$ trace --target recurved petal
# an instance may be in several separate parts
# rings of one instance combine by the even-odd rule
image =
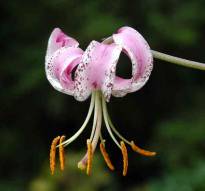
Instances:
[[[120,54],[122,50],[122,48],[114,43],[109,45],[104,45],[105,50],[105,54],[104,54],[101,56],[102,60],[100,61],[102,61],[101,65],[104,64],[104,66],[102,72],[103,72],[102,79],[101,90],[107,102],[109,101],[111,96],[115,79],[116,75],[116,66],[119,59]]]
[[[82,60],[77,69],[75,75],[76,73],[75,80],[75,98],[80,101],[83,101],[88,98],[92,90],[96,90],[100,89],[104,95],[104,96],[108,102],[109,99],[112,91],[115,74],[116,66],[121,50],[122,50],[121,47],[113,43],[114,44],[106,44],[100,43],[96,41],[92,41],[88,47],[87,48],[83,55]]]
[[[123,27],[118,30],[116,34],[113,35],[113,39],[115,43],[119,45],[123,48],[123,52],[128,55],[128,56],[131,60],[132,64],[132,78],[130,79],[124,79],[116,76],[115,80],[112,94],[115,96],[123,96],[127,94],[128,93],[136,91],[140,89],[147,81],[148,80],[152,70],[153,66],[153,59],[151,51],[149,46],[145,39],[144,39],[140,33],[139,33],[134,29],[130,27]]]
[[[46,59],[50,57],[55,51],[62,47],[78,47],[79,43],[73,38],[68,36],[63,32],[62,31],[61,29],[57,28],[55,28],[52,32],[49,39],[47,48]]]
[[[74,82],[71,75],[73,70],[79,63],[81,59],[83,52],[80,48],[68,47],[63,47],[61,48],[60,48],[51,55],[46,61],[45,66],[47,78],[53,87],[57,90],[61,92],[65,93],[69,95],[73,95],[74,93]]]

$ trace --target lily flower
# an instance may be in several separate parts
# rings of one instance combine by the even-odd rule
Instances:
[[[123,176],[127,175],[128,163],[128,155],[126,145],[130,145],[132,149],[140,154],[147,156],[153,156],[157,153],[145,150],[135,145],[134,141],[129,141],[118,132],[112,122],[107,109],[107,103],[110,101],[111,95],[117,97],[122,97],[129,93],[135,92],[144,86],[148,80],[153,67],[153,60],[152,53],[148,44],[144,38],[135,29],[128,27],[122,27],[114,34],[102,42],[92,41],[84,52],[78,47],[79,43],[74,39],[64,34],[60,29],[56,28],[52,33],[49,40],[45,62],[45,66],[47,78],[53,87],[57,90],[63,93],[74,96],[76,100],[81,101],[87,100],[91,94],[90,106],[85,121],[76,133],[68,139],[65,139],[65,136],[59,136],[54,139],[51,146],[50,155],[50,163],[51,173],[54,174],[56,149],[59,148],[60,162],[61,171],[64,169],[64,148],[77,139],[86,127],[93,113],[93,123],[90,137],[87,140],[87,151],[85,155],[78,164],[78,167],[83,170],[89,175],[91,171],[93,155],[99,141],[100,139],[100,149],[106,163],[110,170],[114,170],[114,167],[105,148],[105,141],[102,136],[101,130],[103,120],[110,136],[122,153],[123,165]],[[122,78],[116,75],[116,67],[121,53],[125,54],[130,58],[132,65],[132,77],[129,79]]]

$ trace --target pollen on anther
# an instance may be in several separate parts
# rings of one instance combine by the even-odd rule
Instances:
[[[91,174],[92,162],[93,157],[92,144],[90,140],[88,138],[87,143],[87,158],[88,156],[87,161],[87,167],[86,171],[87,175],[90,175]]]
[[[155,156],[156,154],[156,152],[153,152],[142,149],[136,145],[135,145],[134,141],[131,141],[131,147],[133,150],[134,151],[142,155],[147,156]]]
[[[119,142],[121,143],[121,148],[123,159],[123,176],[126,176],[128,168],[128,155],[126,146],[124,142],[123,141]]]
[[[59,136],[55,138],[54,138],[51,145],[50,152],[50,166],[51,174],[53,175],[55,170],[55,166],[56,162],[55,163],[56,157],[56,146],[59,140],[60,140],[60,136]]]
[[[62,144],[65,139],[65,136],[61,136],[59,143],[59,157],[60,165],[60,169],[63,171],[65,167],[65,161],[64,146]]]
[[[100,150],[106,163],[110,170],[114,170],[114,167],[109,157],[108,153],[107,153],[105,148],[104,143],[101,142],[100,145]]]

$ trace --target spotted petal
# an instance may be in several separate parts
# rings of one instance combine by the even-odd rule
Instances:
[[[132,65],[132,78],[130,79],[124,79],[120,77],[116,76],[112,93],[114,96],[118,97],[126,95],[127,93],[134,92],[140,89],[147,81],[148,80],[153,67],[153,59],[151,51],[149,46],[145,39],[138,32],[132,28],[128,27],[123,27],[118,30],[116,34],[113,35],[113,39],[116,44],[121,46],[123,48],[123,52],[131,59]]]
[[[74,91],[74,82],[71,75],[73,70],[80,62],[83,52],[80,48],[70,47],[63,47],[61,48],[60,48],[56,51],[47,59],[46,60],[45,66],[47,78],[53,87],[57,90],[61,92],[65,93],[69,95],[73,95]]]
[[[63,33],[61,29],[57,28],[55,28],[52,32],[49,39],[48,44],[46,56],[46,60],[47,59],[57,50],[62,47],[78,47],[79,43],[74,39],[71,37],[70,37]]]
[[[109,45],[107,44],[100,43],[96,41],[92,41],[88,47],[87,48],[83,55],[82,60],[77,69],[75,75],[75,98],[80,101],[82,101],[88,98],[92,90],[95,90],[100,89],[102,92],[107,101],[108,101],[111,95],[115,75],[116,65],[122,48],[114,43]]]

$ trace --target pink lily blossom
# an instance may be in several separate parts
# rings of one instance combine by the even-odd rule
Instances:
[[[122,27],[114,34],[102,42],[92,41],[88,46],[85,51],[79,48],[79,43],[75,39],[70,37],[65,34],[58,28],[54,29],[49,39],[45,62],[46,75],[48,80],[55,89],[63,93],[74,96],[77,101],[84,101],[91,95],[91,101],[87,116],[83,124],[73,136],[66,140],[64,140],[64,136],[55,138],[51,145],[50,162],[51,171],[53,175],[55,164],[55,150],[58,146],[60,150],[60,160],[62,167],[61,169],[64,169],[63,154],[63,149],[77,138],[83,131],[87,125],[94,111],[93,125],[90,137],[87,141],[87,153],[78,164],[79,169],[86,169],[87,174],[91,173],[92,157],[98,142],[100,138],[100,149],[107,165],[111,170],[115,169],[105,149],[105,142],[101,135],[102,119],[103,117],[108,132],[113,140],[122,152],[123,160],[123,175],[127,175],[128,159],[128,155],[125,143],[131,146],[132,149],[137,152],[146,156],[153,156],[157,153],[144,150],[135,145],[133,141],[129,141],[122,136],[116,129],[113,124],[107,110],[106,102],[109,102],[112,95],[116,97],[121,97],[138,90],[143,87],[148,80],[153,67],[153,57],[149,46],[145,39],[134,29],[130,27]],[[129,79],[122,78],[116,75],[116,67],[121,53],[125,54],[130,58],[132,65],[132,77]]]

